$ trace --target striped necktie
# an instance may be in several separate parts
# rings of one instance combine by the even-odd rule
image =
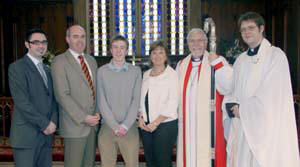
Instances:
[[[43,67],[43,65],[41,62],[37,64],[38,70],[40,73],[44,81],[46,87],[48,88],[48,83],[47,85],[48,80],[47,82],[47,77],[45,71]]]
[[[93,99],[95,102],[95,92],[92,79],[91,78],[91,74],[90,76],[89,71],[87,65],[84,60],[84,57],[81,55],[79,56],[78,57],[80,61],[81,67],[86,79],[87,79],[89,86],[92,92]]]

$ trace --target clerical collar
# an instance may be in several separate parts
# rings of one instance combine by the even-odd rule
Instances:
[[[195,58],[192,56],[191,58],[193,63],[194,62],[201,62],[203,58],[203,54],[202,56],[199,57],[201,58]]]
[[[252,49],[253,48],[249,48],[247,52],[248,56],[252,56],[257,55],[258,51],[260,47],[260,43],[258,46]]]

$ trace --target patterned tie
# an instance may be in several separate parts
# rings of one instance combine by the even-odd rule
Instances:
[[[37,64],[38,69],[42,77],[47,88],[48,88],[47,79],[47,77],[43,67],[43,65],[41,62]]]
[[[78,58],[79,58],[82,69],[82,72],[83,70],[85,76],[87,80],[89,85],[92,92],[93,99],[95,102],[95,93],[94,89],[93,82],[89,73],[88,67],[87,66],[82,55],[78,56]]]

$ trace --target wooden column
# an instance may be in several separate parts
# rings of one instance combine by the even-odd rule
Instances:
[[[299,87],[300,81],[300,20],[299,22],[300,14],[300,1],[297,1],[299,2],[295,4],[296,8],[295,10],[297,11],[295,16],[296,26],[297,34],[296,32],[297,40],[297,44],[296,48],[297,47],[296,51],[297,57],[297,76],[296,74],[297,78],[297,92],[296,92],[299,96],[300,92],[300,85]],[[298,128],[297,126],[298,130],[298,137],[299,149],[300,147],[300,112],[298,109]]]
[[[5,72],[4,63],[5,65],[4,60],[4,45],[3,30],[3,20],[1,16],[0,19],[0,66],[1,72],[0,76],[1,82],[1,86],[0,90],[1,88],[0,96],[2,96],[5,91]]]
[[[299,87],[300,81],[300,24],[299,20],[300,16],[300,1],[294,0],[289,0],[287,6],[285,10],[287,14],[286,15],[286,30],[285,34],[286,34],[284,43],[286,44],[286,51],[287,57],[289,61],[290,66],[291,80],[292,78],[293,93],[299,95],[294,96],[294,100],[297,105],[296,110],[297,129],[298,133],[298,138],[299,146],[300,148],[300,94],[300,85]]]
[[[188,1],[188,30],[191,30],[193,28],[202,28],[202,17],[201,19],[202,15],[201,0],[192,0]]]
[[[77,24],[78,24],[85,28],[87,26],[86,17],[86,11],[88,10],[86,4],[86,0],[73,0],[73,7],[74,19],[74,23]],[[88,0],[87,2],[89,2]]]
[[[282,44],[280,47],[283,49],[286,54],[289,61],[291,77],[293,89],[293,93],[295,94],[299,94],[299,65],[299,61],[300,57],[299,52],[299,47],[300,43],[299,38],[299,17],[297,16],[299,13],[297,5],[297,2],[294,0],[289,0],[287,4],[283,4],[285,5],[284,12],[284,23],[283,28],[284,26],[284,32],[281,34],[284,34],[283,41],[281,42]],[[276,41],[280,40],[281,38],[277,39],[276,37]],[[280,31],[279,29],[276,31]]]
[[[296,30],[297,28],[297,50],[296,52],[298,57],[297,58],[298,62],[297,60],[298,63],[297,64],[297,74],[298,72],[297,79],[297,84],[298,82],[297,87],[297,94],[300,94],[300,84],[299,86],[300,82],[300,20],[299,22],[300,14],[300,1],[297,2],[299,3],[295,6],[297,6],[296,11],[297,11],[296,18],[297,26]],[[300,112],[299,114],[299,122],[300,120]]]
[[[74,22],[74,24],[78,24],[82,26],[86,31],[86,39],[87,37],[86,47],[87,53],[90,53],[90,43],[89,45],[90,37],[90,33],[89,28],[90,30],[89,21],[89,0],[72,0],[73,4]]]

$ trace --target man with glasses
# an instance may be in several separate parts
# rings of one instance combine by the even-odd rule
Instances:
[[[64,139],[64,167],[93,167],[94,165],[96,150],[96,132],[98,129],[98,124],[101,116],[96,111],[96,99],[95,95],[96,87],[96,76],[97,64],[95,59],[91,56],[84,53],[86,45],[86,32],[80,25],[74,25],[66,30],[66,38],[69,48],[66,52],[55,57],[51,67],[54,85],[54,90],[56,98],[59,104],[59,118],[60,124],[59,133]]]
[[[227,167],[296,167],[300,166],[299,155],[293,98],[288,61],[285,54],[281,49],[271,45],[269,41],[264,37],[265,27],[265,21],[258,13],[248,12],[240,16],[238,23],[242,38],[249,48],[248,50],[240,55],[233,66],[234,70],[232,90],[229,95],[225,97],[224,104],[231,103],[237,104],[230,109],[235,117],[231,118],[227,114],[224,121],[227,143]]]
[[[42,56],[47,52],[47,40],[46,35],[41,29],[31,29],[26,33],[25,45],[29,52],[23,57],[9,66],[9,86],[14,102],[14,110],[10,134],[10,142],[13,149],[14,159],[16,167],[52,167],[52,146],[53,134],[56,130],[58,116],[57,105],[54,95],[50,70],[42,61]]]
[[[177,167],[194,167],[211,166],[215,162],[217,167],[226,167],[226,159],[225,142],[222,123],[221,101],[222,97],[219,94],[226,94],[231,81],[227,78],[231,78],[232,70],[224,58],[212,52],[210,53],[206,52],[208,40],[204,31],[198,28],[194,28],[188,33],[187,40],[189,49],[191,54],[179,62],[177,66],[177,70],[179,75],[180,92],[179,107],[179,126],[177,150]],[[216,105],[216,118],[220,118],[215,122],[211,122],[211,113],[212,109],[210,105],[211,93],[211,71],[213,67],[215,71],[216,87]],[[216,128],[216,156],[214,153],[213,143],[211,143],[212,137],[212,132],[214,135],[214,125]]]

